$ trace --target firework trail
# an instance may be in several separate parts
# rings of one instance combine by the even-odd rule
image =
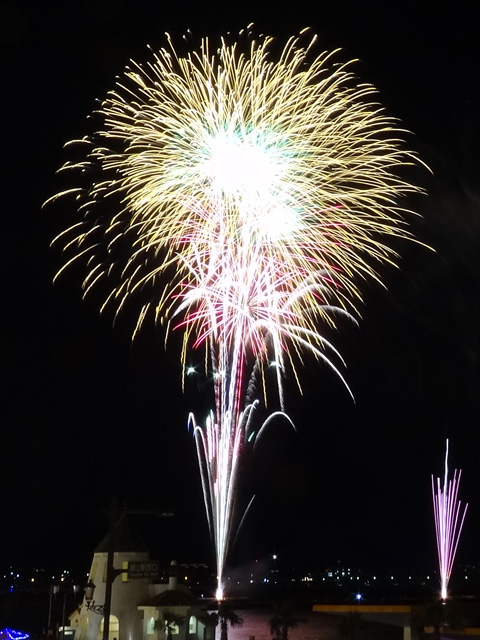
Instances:
[[[466,503],[464,508],[458,498],[458,493],[461,476],[461,471],[454,470],[453,477],[450,481],[448,475],[448,458],[449,442],[447,438],[446,442],[445,469],[442,489],[440,478],[435,479],[432,474],[432,492],[436,534],[440,576],[441,582],[441,598],[446,601],[448,585],[452,570],[460,536],[468,506]]]
[[[255,404],[254,389],[266,398],[267,368],[275,362],[277,394],[283,411],[283,382],[286,370],[292,371],[299,388],[298,368],[304,351],[309,351],[343,377],[334,361],[342,359],[319,327],[335,327],[339,316],[350,317],[362,300],[358,284],[368,277],[377,279],[376,264],[395,261],[396,253],[381,239],[386,236],[410,237],[404,225],[400,197],[419,190],[394,174],[398,167],[417,163],[414,155],[404,150],[397,125],[374,100],[374,88],[356,81],[348,63],[335,63],[336,53],[313,54],[314,39],[305,32],[289,40],[278,55],[270,56],[273,38],[254,39],[244,31],[236,43],[223,39],[217,49],[205,38],[197,49],[180,56],[170,40],[145,66],[132,62],[96,112],[103,122],[99,131],[77,143],[85,149],[83,157],[64,166],[83,174],[83,184],[59,195],[73,194],[82,219],[57,238],[69,255],[63,269],[82,258],[88,266],[83,286],[86,294],[105,280],[109,291],[103,306],[113,305],[118,313],[131,297],[140,307],[134,336],[149,315],[164,324],[166,337],[176,328],[184,334],[181,358],[185,374],[189,349],[205,348],[205,368],[212,376],[216,406],[202,427],[190,418],[195,432],[208,518],[216,549],[220,590],[229,545],[240,456],[253,432],[249,430]]]

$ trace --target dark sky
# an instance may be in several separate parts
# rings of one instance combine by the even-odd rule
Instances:
[[[178,36],[190,28],[197,34],[216,36],[255,21],[260,31],[284,38],[309,25],[320,35],[320,49],[345,48],[345,56],[358,58],[357,75],[376,85],[388,110],[416,135],[409,142],[434,172],[417,176],[430,195],[409,202],[423,217],[411,222],[414,233],[437,251],[402,244],[399,269],[381,269],[386,288],[367,284],[360,328],[344,327],[334,339],[348,366],[345,374],[356,400],[355,405],[330,371],[308,359],[301,376],[306,391],[302,397],[289,382],[287,409],[299,430],[295,436],[281,425],[268,434],[249,478],[259,497],[238,540],[238,560],[276,552],[296,561],[310,559],[318,565],[339,559],[364,566],[430,568],[436,563],[429,476],[442,474],[445,438],[450,437],[452,466],[463,468],[461,495],[471,504],[458,554],[459,563],[479,564],[479,439],[480,277],[478,261],[480,243],[478,29],[473,2],[437,2],[433,11],[423,2],[304,2],[285,4],[261,1],[240,3],[85,0],[76,3],[12,1],[0,4],[0,45],[2,53],[2,207],[3,391],[0,451],[1,564],[12,561],[83,566],[106,526],[103,510],[114,493],[133,507],[162,507],[176,512],[175,539],[167,538],[179,560],[211,559],[193,442],[185,427],[189,410],[210,406],[193,384],[181,395],[179,355],[173,346],[165,354],[162,335],[149,330],[131,345],[132,318],[127,315],[113,328],[110,316],[100,317],[94,301],[81,302],[80,281],[73,273],[54,287],[51,280],[62,259],[48,244],[54,235],[74,221],[71,209],[40,210],[42,203],[60,187],[54,171],[67,159],[62,144],[87,133],[87,116],[110,88],[129,59],[147,59],[146,45],[160,46],[166,30]]]

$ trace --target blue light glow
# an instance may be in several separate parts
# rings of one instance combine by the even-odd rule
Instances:
[[[0,630],[0,640],[26,640],[29,638],[29,634],[11,629],[7,628]]]

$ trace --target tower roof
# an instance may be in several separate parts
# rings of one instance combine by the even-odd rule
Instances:
[[[126,514],[123,514],[118,520],[114,528],[113,535],[113,552],[148,552],[149,550],[146,544],[136,530],[132,527],[131,523]],[[96,548],[94,553],[107,553],[109,548],[109,534],[107,534]]]
[[[197,604],[198,600],[193,594],[175,589],[168,589],[143,602],[139,606],[167,607],[182,606],[191,606]]]

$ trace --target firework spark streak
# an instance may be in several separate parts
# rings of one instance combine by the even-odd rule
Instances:
[[[468,503],[462,508],[462,503],[458,499],[458,493],[461,476],[461,471],[454,470],[452,479],[448,480],[448,452],[449,444],[447,439],[446,444],[445,469],[442,490],[441,479],[432,477],[432,492],[439,565],[441,584],[441,596],[444,601],[447,597],[447,591],[460,536],[468,506]]]
[[[283,411],[283,384],[287,369],[301,387],[297,371],[306,350],[329,365],[343,379],[337,364],[342,359],[319,327],[335,328],[339,317],[351,318],[362,299],[358,283],[368,277],[379,280],[375,264],[395,262],[396,253],[381,239],[386,236],[411,237],[403,222],[402,196],[419,190],[395,174],[398,167],[417,163],[415,156],[404,149],[399,128],[374,100],[374,87],[356,82],[348,63],[335,63],[337,54],[313,54],[314,39],[305,32],[289,40],[279,55],[271,56],[272,38],[254,39],[245,31],[236,43],[223,39],[215,50],[205,38],[198,49],[180,56],[168,37],[168,45],[154,54],[146,66],[132,62],[97,111],[103,123],[98,132],[78,142],[86,150],[81,159],[64,165],[84,175],[83,185],[58,195],[74,194],[82,220],[56,238],[70,254],[63,269],[82,258],[88,264],[84,285],[85,295],[106,280],[108,289],[103,307],[111,305],[119,312],[130,298],[140,302],[135,335],[149,315],[165,325],[166,337],[176,328],[183,333],[182,360],[185,378],[189,349],[205,347],[205,367],[213,379],[215,407],[201,427],[190,417],[196,437],[209,523],[216,549],[220,589],[231,536],[233,510],[240,457],[254,431],[249,431],[257,386],[266,401],[267,373],[273,362],[279,403]]]

